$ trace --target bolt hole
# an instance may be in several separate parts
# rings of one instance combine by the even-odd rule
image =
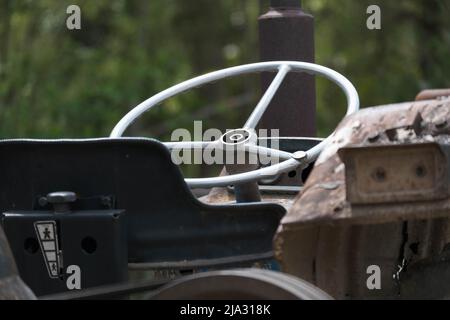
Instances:
[[[292,178],[296,177],[297,173],[294,169],[292,172],[291,170],[288,174],[288,177]]]
[[[415,243],[410,244],[410,248],[411,250],[414,254],[418,254],[419,248],[419,242],[415,242]]]
[[[420,177],[421,178],[425,176],[426,174],[426,168],[422,165],[420,165],[416,167],[416,176]]]
[[[302,179],[303,183],[307,183],[306,182],[310,174],[314,167],[314,162],[310,164],[309,163],[308,167],[303,170],[301,174],[302,175]]]
[[[230,136],[230,140],[236,142],[244,138],[244,136],[242,134],[238,133],[236,134],[234,134]]]
[[[24,250],[30,254],[35,254],[39,249],[39,244],[37,240],[38,239],[33,238],[29,237],[31,238],[27,238],[24,243]]]
[[[376,181],[381,182],[385,180],[386,178],[386,172],[383,167],[382,169],[381,167],[374,170],[373,177]]]
[[[96,251],[97,247],[97,243],[95,239],[91,237],[84,237],[81,242],[81,246],[84,252],[88,254],[92,254]]]
[[[368,137],[368,141],[371,143],[373,143],[379,140],[380,137],[379,134],[375,134],[373,135],[372,135]]]

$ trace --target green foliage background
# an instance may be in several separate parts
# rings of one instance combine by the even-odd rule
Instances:
[[[117,121],[131,108],[152,95],[176,83],[202,73],[234,65],[258,61],[257,17],[267,9],[267,1],[249,0],[113,0],[103,1],[81,0],[0,0],[0,138],[24,137],[47,138],[107,136]],[[410,100],[423,88],[450,87],[450,0],[381,0],[377,1],[331,0],[304,0],[304,9],[316,17],[316,61],[346,75],[357,86],[363,106],[377,105]],[[167,139],[173,129],[180,127],[191,128],[194,120],[207,119],[203,127],[230,128],[239,126],[253,107],[260,93],[258,78],[250,76],[206,87],[170,100],[162,107],[152,110],[129,130],[128,135],[139,135]],[[318,119],[319,135],[325,135],[334,128],[344,113],[345,99],[336,87],[318,79]],[[382,31],[371,31],[366,28],[366,7],[371,4],[378,4],[382,11]],[[82,12],[82,29],[69,31],[66,27],[66,7],[71,4],[79,5]]]

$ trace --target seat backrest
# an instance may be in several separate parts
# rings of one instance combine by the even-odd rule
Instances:
[[[192,194],[187,186],[179,169],[171,160],[170,153],[166,147],[156,140],[137,138],[128,138],[116,139],[103,138],[82,140],[0,140],[0,213],[15,210],[36,210],[36,200],[50,192],[61,191],[73,191],[81,198],[112,195],[115,200],[115,208],[124,209],[127,222],[129,262],[174,265],[181,261],[215,261],[234,257],[264,254],[272,250],[272,238],[285,211],[280,205],[266,203],[213,206],[199,202]]]

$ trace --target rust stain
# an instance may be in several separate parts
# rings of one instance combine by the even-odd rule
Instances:
[[[336,223],[351,220],[356,223],[372,223],[400,219],[406,215],[419,216],[428,216],[432,213],[436,215],[445,215],[450,207],[450,203],[448,199],[431,203],[417,204],[407,207],[404,203],[394,204],[381,204],[366,206],[351,206],[346,199],[345,173],[344,164],[338,155],[338,150],[346,146],[355,145],[363,146],[376,145],[391,145],[418,142],[450,142],[450,98],[437,100],[410,102],[363,109],[357,113],[346,118],[340,123],[328,148],[320,156],[301,194],[298,195],[294,203],[282,221],[283,228],[291,228],[296,225],[327,222]]]

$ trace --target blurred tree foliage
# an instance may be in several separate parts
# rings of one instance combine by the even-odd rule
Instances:
[[[107,136],[114,125],[128,110],[153,94],[190,77],[224,67],[258,61],[257,19],[262,10],[267,10],[268,1],[248,0],[111,0],[105,1],[73,0],[0,0],[0,138],[29,137],[43,138]],[[303,0],[305,10],[314,14],[316,22],[316,62],[335,69],[348,77],[358,88],[363,106],[375,105],[411,100],[420,89],[434,87],[449,87],[450,61],[450,3],[446,0],[380,0],[376,1],[330,0]],[[206,87],[170,100],[162,107],[154,109],[131,128],[127,134],[149,136],[168,139],[172,130],[179,127],[192,128],[194,120],[207,119],[203,127],[230,128],[241,125],[260,95],[258,76],[249,76]],[[318,79],[318,125],[320,135],[325,135],[332,130],[344,113],[345,101],[338,89],[324,80]],[[366,29],[366,7],[371,4],[378,4],[382,11],[382,29],[377,32]],[[67,30],[66,25],[66,9],[72,3],[81,7],[81,30]]]

